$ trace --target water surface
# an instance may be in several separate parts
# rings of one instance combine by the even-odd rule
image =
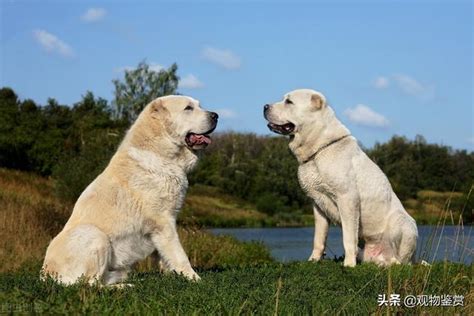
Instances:
[[[256,241],[263,242],[270,250],[273,257],[279,261],[285,262],[299,260],[307,260],[312,252],[314,231],[314,227],[305,227],[301,228],[222,228],[210,229],[211,232],[218,235],[230,235],[242,241]],[[442,227],[430,226],[418,226],[419,234],[416,256],[416,261],[425,260],[428,262],[438,261],[446,259],[450,261],[459,262],[470,264],[473,262],[474,249],[474,239],[472,235],[472,226],[467,226],[463,228],[456,226],[446,226]],[[343,256],[342,233],[340,227],[330,226],[326,249],[326,258],[331,258]]]

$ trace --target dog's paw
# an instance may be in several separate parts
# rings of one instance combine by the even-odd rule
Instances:
[[[355,267],[356,265],[356,260],[354,257],[353,259],[349,258],[345,258],[343,263],[344,267]]]
[[[191,281],[196,282],[200,281],[201,279],[197,273],[193,271],[189,272],[184,272],[183,274],[187,279]]]
[[[134,287],[134,285],[129,283],[114,283],[116,284],[112,284],[106,285],[106,287],[114,289],[124,290],[125,289]]]
[[[313,250],[312,254],[311,255],[308,259],[308,261],[317,262],[321,260],[325,255],[326,254],[321,251],[317,250]]]

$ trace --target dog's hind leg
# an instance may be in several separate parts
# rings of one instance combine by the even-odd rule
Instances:
[[[43,268],[47,274],[52,276],[62,283],[67,284],[72,284],[83,278],[90,284],[101,281],[108,268],[111,256],[111,247],[107,235],[94,225],[84,224],[60,233],[51,243],[48,248]]]
[[[402,236],[398,250],[398,256],[402,264],[403,263],[413,263],[415,259],[415,252],[417,244],[418,232],[415,225],[415,229],[408,229],[402,232]]]

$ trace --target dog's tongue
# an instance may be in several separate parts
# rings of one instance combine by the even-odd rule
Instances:
[[[205,135],[196,134],[192,134],[190,137],[190,141],[194,144],[199,144],[197,145],[205,144],[209,145],[211,143],[211,139]]]

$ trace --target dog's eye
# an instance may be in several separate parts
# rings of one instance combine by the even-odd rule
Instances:
[[[285,102],[287,104],[294,104],[290,99],[286,99]]]
[[[194,108],[190,105],[186,106],[184,110],[187,111],[192,111],[193,109]]]

